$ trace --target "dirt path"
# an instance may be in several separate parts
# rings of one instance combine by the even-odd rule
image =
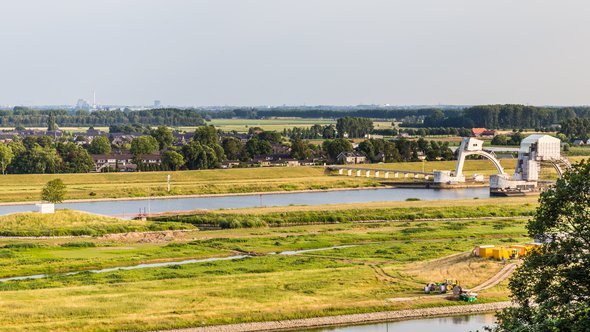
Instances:
[[[168,330],[168,332],[239,332],[262,331],[297,330],[308,328],[318,328],[331,326],[363,324],[390,321],[409,319],[430,318],[438,316],[447,316],[463,314],[475,314],[493,312],[512,306],[512,302],[498,302],[494,303],[490,303],[470,305],[463,305],[442,307],[380,312],[363,314],[356,314],[289,320],[235,324],[227,325],[207,326],[182,329]]]
[[[469,290],[473,292],[479,291],[491,288],[495,286],[511,276],[514,271],[518,265],[517,263],[509,263],[504,268],[491,278],[479,285]]]

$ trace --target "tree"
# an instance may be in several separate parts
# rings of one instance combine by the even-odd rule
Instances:
[[[195,130],[195,134],[193,138],[193,140],[194,140],[204,145],[207,145],[218,144],[218,139],[217,132],[214,126],[210,125],[211,126],[203,126],[199,127]]]
[[[172,131],[166,126],[160,126],[156,129],[151,131],[151,136],[155,138],[158,141],[160,150],[163,150],[170,146],[171,146],[174,141],[174,137]]]
[[[9,166],[9,171],[13,173],[34,174],[56,173],[60,171],[62,163],[61,158],[54,147],[43,147],[38,144],[35,144],[31,147],[26,149],[17,155]]]
[[[301,140],[302,139],[296,139],[291,142],[291,151],[290,156],[295,159],[299,160],[303,160],[309,158],[312,154],[312,150],[311,150],[309,142]]]
[[[272,153],[272,147],[271,143],[265,140],[262,140],[258,139],[255,135],[255,137],[249,140],[246,144],[246,150],[251,157],[254,157],[263,155],[267,155]]]
[[[130,150],[134,157],[139,157],[144,154],[149,154],[158,151],[159,145],[157,141],[154,137],[150,136],[141,136],[134,139],[131,143],[131,148]]]
[[[110,154],[111,152],[111,144],[108,138],[104,136],[98,136],[93,139],[88,148],[88,151],[93,154]]]
[[[14,154],[12,150],[8,145],[4,144],[0,144],[0,167],[3,175],[4,174],[5,174],[8,167],[12,161],[14,157]]]
[[[336,128],[338,133],[338,137],[343,138],[346,133],[349,138],[358,138],[370,133],[373,129],[373,121],[367,118],[353,117],[344,117],[337,120]]]
[[[41,196],[43,201],[47,201],[51,203],[59,203],[63,201],[65,196],[66,191],[66,187],[61,179],[55,179],[50,181],[43,187]]]
[[[588,223],[590,207],[590,163],[582,161],[557,181],[556,185],[541,193],[540,204],[533,218],[527,225],[529,236],[542,240],[545,244],[539,249],[526,256],[522,266],[517,269],[510,281],[509,286],[516,306],[505,310],[498,315],[499,321],[495,331],[590,331],[590,228]]]
[[[492,145],[507,145],[509,140],[507,136],[502,134],[501,134],[494,136],[494,137],[491,142]]]
[[[377,161],[376,158],[376,150],[372,140],[369,139],[364,141],[359,144],[358,148],[359,152],[363,153],[369,161],[373,162]]]
[[[50,131],[54,131],[58,129],[58,127],[56,123],[56,117],[54,112],[51,112],[48,117],[47,124],[47,130]]]
[[[217,167],[219,162],[217,158],[216,152],[210,147],[206,145],[203,145],[197,141],[192,141],[182,147],[182,153],[184,157],[187,168],[192,170],[197,169],[208,169]]]
[[[325,140],[322,144],[322,149],[331,160],[336,160],[337,156],[342,152],[351,152],[353,149],[352,145],[349,140],[339,138],[337,139],[329,140]]]
[[[183,155],[175,151],[171,150],[167,150],[162,153],[162,162],[164,166],[167,170],[170,170],[175,171],[180,169],[184,164],[184,159]]]
[[[238,160],[240,156],[240,154],[243,150],[244,149],[244,145],[241,140],[235,137],[225,137],[222,141],[221,145],[228,160]]]
[[[55,146],[63,162],[61,167],[61,171],[67,173],[85,173],[89,172],[94,168],[95,164],[93,160],[89,154],[87,150],[76,144],[71,142],[65,143],[59,143]]]
[[[195,136],[193,137],[193,141],[200,143],[204,147],[208,147],[213,150],[216,156],[216,161],[221,161],[225,159],[224,149],[219,145],[217,132],[214,126],[210,125],[211,126],[205,126],[197,128],[195,132]]]

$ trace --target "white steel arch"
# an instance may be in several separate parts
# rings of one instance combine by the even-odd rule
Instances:
[[[483,150],[479,151],[469,151],[461,150],[459,153],[458,160],[456,165],[455,176],[457,177],[461,177],[466,157],[472,155],[478,155],[484,157],[492,162],[497,171],[499,175],[505,174],[504,170],[500,162],[497,158],[491,154]]]
[[[459,153],[454,176],[457,178],[464,178],[462,173],[466,157],[472,155],[477,155],[482,156],[491,161],[497,170],[500,175],[505,174],[504,170],[499,161],[496,157],[488,152],[483,151],[483,141],[473,138],[464,138],[461,143],[459,149]]]

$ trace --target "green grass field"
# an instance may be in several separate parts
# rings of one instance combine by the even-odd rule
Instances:
[[[41,214],[34,212],[26,212],[0,216],[0,236],[22,236],[26,237],[53,236],[95,236],[113,233],[120,233],[136,231],[146,231],[188,229],[193,228],[189,225],[180,223],[157,223],[135,220],[126,220],[69,210],[58,210],[53,214]]]
[[[21,201],[39,201],[42,187],[50,180],[61,177],[67,187],[66,199],[116,198],[198,194],[215,194],[328,189],[335,188],[348,188],[373,187],[381,185],[376,179],[335,177],[326,175],[323,167],[277,167],[270,168],[224,169],[193,171],[161,172],[115,173],[61,174],[9,175],[0,176],[0,202]],[[171,175],[171,192],[167,193],[166,180],[168,174]]]
[[[86,331],[151,330],[228,323],[310,317],[434,306],[455,305],[459,303],[438,297],[422,297],[409,301],[399,301],[395,299],[420,296],[425,283],[439,280],[441,271],[431,267],[437,263],[431,261],[470,251],[476,244],[505,244],[526,242],[525,219],[506,218],[501,220],[482,220],[349,223],[263,228],[184,232],[177,238],[146,243],[125,238],[107,237],[77,239],[0,239],[0,262],[2,276],[42,273],[56,274],[51,278],[0,283],[0,331]],[[97,274],[87,273],[61,277],[55,273],[103,267],[180,259],[226,256],[243,252],[255,252],[260,256],[234,261],[223,261]],[[501,268],[497,262],[472,258],[465,253],[446,271],[461,277],[463,286],[470,287],[492,276]],[[507,300],[508,294],[504,284],[480,293],[480,302]],[[354,245],[354,247],[312,252],[293,256],[267,255],[272,252],[330,247],[337,245]]]
[[[189,223],[198,226],[209,226],[213,225],[225,228],[251,228],[271,226],[298,225],[325,223],[340,223],[379,220],[380,221],[411,221],[423,219],[438,219],[486,217],[524,217],[532,215],[536,206],[537,197],[529,196],[508,200],[504,198],[495,199],[467,200],[454,201],[451,206],[446,201],[424,202],[420,201],[325,205],[318,206],[235,209],[176,214],[172,213],[166,215],[149,218],[151,220],[170,223],[174,222]]]
[[[310,127],[315,124],[324,125],[335,124],[337,120],[329,119],[315,119],[293,118],[277,118],[275,119],[213,119],[208,123],[213,125],[217,128],[226,131],[248,132],[249,128],[255,127],[259,127],[265,130],[281,132],[285,129],[291,129],[294,127]],[[187,127],[180,127],[180,129],[189,129],[194,130],[193,128]]]

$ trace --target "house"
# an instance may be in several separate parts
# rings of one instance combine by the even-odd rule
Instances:
[[[272,154],[275,155],[289,155],[291,151],[291,147],[280,144],[272,144]]]
[[[137,164],[134,163],[132,154],[128,153],[116,153],[105,155],[104,154],[98,155],[91,155],[95,165],[94,171],[99,172],[106,170],[114,170],[124,172],[133,171],[137,171]],[[146,165],[161,165],[161,156],[158,154],[146,154],[141,156],[141,164]]]
[[[133,140],[134,139],[141,136],[145,135],[141,133],[131,133],[127,134],[123,133],[112,133],[114,134],[110,134],[111,142],[111,144],[116,145],[130,144]]]
[[[237,167],[240,165],[240,161],[234,160],[226,160],[221,163],[221,168],[226,168],[224,169]]]
[[[486,130],[482,132],[480,136],[483,137],[492,138],[496,136],[496,131],[494,130]]]
[[[383,139],[384,137],[383,135],[375,134],[365,134],[364,137],[368,139]]]
[[[482,136],[483,133],[487,131],[487,129],[485,128],[472,128],[471,130],[471,134],[476,137],[478,137]]]
[[[341,152],[336,158],[339,164],[362,164],[366,163],[366,157],[363,155],[357,152]]]
[[[176,131],[172,133],[175,140],[174,146],[175,145],[183,145],[187,143],[194,137],[195,133],[193,132],[187,133],[183,133]]]
[[[587,144],[584,140],[581,139],[577,139],[573,141],[572,145],[581,146]]]
[[[95,137],[102,136],[107,136],[107,133],[103,131],[94,129],[93,128],[89,128],[86,132],[82,132],[74,133],[73,135],[76,142],[81,142],[90,143]]]

